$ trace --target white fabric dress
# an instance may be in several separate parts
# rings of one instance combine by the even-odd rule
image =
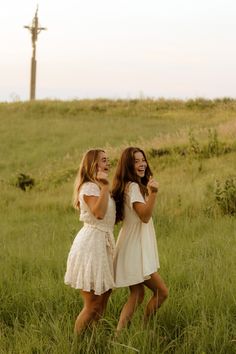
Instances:
[[[115,201],[110,196],[109,198],[107,210],[105,217],[101,220],[95,218],[90,209],[84,200],[84,195],[91,196],[100,196],[100,190],[97,184],[91,182],[87,182],[82,185],[79,193],[80,211],[80,220],[84,222],[84,225],[75,237],[68,256],[67,263],[67,267],[64,280],[66,284],[74,288],[90,292],[92,289],[96,295],[100,295],[110,289],[114,287],[113,254],[114,255],[115,242],[113,234],[113,230],[115,221]]]
[[[150,219],[148,223],[143,223],[133,208],[133,203],[136,202],[146,203],[140,191],[138,183],[131,182],[129,185],[125,194],[124,218],[122,227],[118,236],[115,252],[114,262],[115,282],[117,287],[123,287],[142,283],[144,280],[149,279],[151,274],[157,271],[160,266],[155,231],[152,218]]]

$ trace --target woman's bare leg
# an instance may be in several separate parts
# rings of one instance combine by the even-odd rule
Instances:
[[[107,304],[110,296],[112,292],[112,289],[111,289],[106,292],[107,293],[102,294],[102,307],[101,316],[103,316],[106,310]]]
[[[101,310],[102,306],[102,299],[103,301],[102,295],[96,295],[92,292],[88,292],[81,290],[80,292],[84,302],[84,306],[82,310],[78,316],[75,322],[75,325],[74,330],[76,334],[79,334],[94,321],[98,319],[98,315],[100,317]]]
[[[145,319],[146,321],[149,317],[149,316],[153,315],[156,311],[168,297],[168,290],[165,284],[160,275],[156,272],[156,273],[151,274],[151,278],[145,281],[144,283],[153,293],[153,295],[149,301],[146,307],[145,315]]]
[[[130,289],[130,294],[128,300],[124,306],[121,312],[117,328],[117,332],[118,332],[123,328],[130,322],[135,311],[138,305],[141,304],[144,298],[144,287],[142,283],[141,284],[133,285],[129,287]]]

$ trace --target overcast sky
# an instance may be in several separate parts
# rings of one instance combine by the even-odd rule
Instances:
[[[98,98],[102,97],[113,98],[159,97],[188,99],[198,97],[213,98],[226,96],[236,98],[236,0],[96,0],[21,0],[0,0],[1,5],[0,16],[0,101],[27,100],[29,96],[31,45],[31,34],[22,26],[31,24],[37,5],[40,25],[48,29],[39,34],[37,44],[37,82],[36,97],[40,99],[48,98],[53,99]]]

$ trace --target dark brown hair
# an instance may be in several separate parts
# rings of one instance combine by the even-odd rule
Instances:
[[[143,196],[147,195],[147,184],[152,173],[146,158],[146,156],[143,150],[139,148],[135,147],[127,147],[122,153],[118,163],[113,181],[112,192],[112,197],[114,198],[116,205],[116,223],[124,219],[124,196],[125,188],[128,182],[134,182],[138,183],[141,192]],[[135,160],[134,153],[141,152],[146,160],[147,166],[145,171],[145,175],[140,179],[137,175],[135,171]]]

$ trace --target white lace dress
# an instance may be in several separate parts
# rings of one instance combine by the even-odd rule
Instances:
[[[81,289],[88,292],[93,290],[96,295],[100,295],[110,289],[114,288],[113,255],[115,244],[113,233],[113,231],[115,220],[115,201],[110,196],[109,198],[107,211],[105,217],[101,220],[95,218],[90,209],[84,200],[84,195],[91,196],[100,196],[100,190],[97,184],[91,182],[87,182],[82,185],[79,193],[80,211],[80,220],[84,222],[84,225],[75,237],[68,256],[66,273],[64,278],[65,284],[77,289]]]
[[[133,208],[133,203],[135,202],[146,203],[141,193],[137,183],[131,182],[125,194],[124,220],[117,241],[114,259],[114,267],[116,287],[123,287],[142,283],[144,280],[149,279],[151,274],[157,271],[160,266],[157,245],[156,236],[152,218],[150,219],[148,223],[143,223]]]

